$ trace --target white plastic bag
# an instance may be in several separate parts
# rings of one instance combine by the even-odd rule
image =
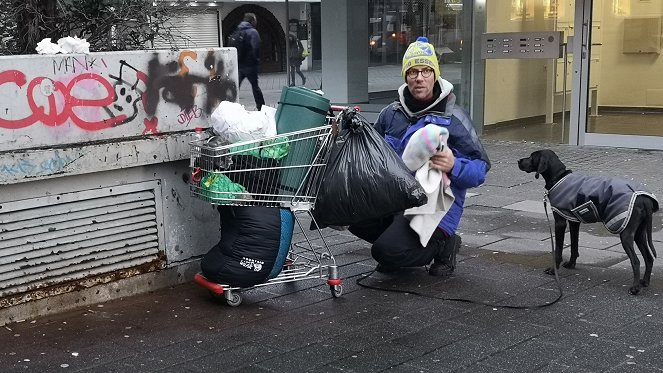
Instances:
[[[90,43],[83,39],[73,36],[75,37],[68,37],[60,38],[57,42],[57,44],[51,42],[51,38],[45,38],[40,41],[35,48],[38,54],[56,54],[60,53],[64,54],[73,53],[82,53],[89,54]]]
[[[222,101],[213,112],[211,116],[211,120],[214,131],[224,142],[231,143],[253,140],[277,135],[276,130],[275,115],[276,109],[263,105],[260,111],[248,111],[240,104],[228,101]]]
[[[81,39],[76,36],[72,37],[67,36],[59,39],[57,43],[61,49],[62,53],[83,53],[88,54],[90,53],[89,48],[91,44],[85,40],[87,39]]]
[[[51,38],[44,38],[38,43],[37,44],[36,48],[35,48],[38,54],[54,54],[61,53],[62,51],[59,45],[51,42]]]

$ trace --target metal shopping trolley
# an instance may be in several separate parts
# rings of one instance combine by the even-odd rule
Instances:
[[[335,122],[333,116],[328,116],[326,125],[318,127],[245,142],[216,146],[213,138],[195,140],[191,142],[191,166],[190,190],[195,197],[215,205],[244,206],[260,206],[291,209],[298,231],[302,233],[305,242],[291,244],[281,271],[277,276],[257,285],[243,288],[211,282],[200,273],[195,275],[195,281],[209,290],[214,297],[223,297],[230,306],[238,306],[242,303],[241,291],[258,287],[312,279],[325,279],[334,298],[341,296],[343,289],[336,262],[312,213],[334,138]],[[297,215],[309,214],[323,247],[314,245]],[[252,162],[245,162],[247,155]],[[337,111],[343,108],[333,107]]]

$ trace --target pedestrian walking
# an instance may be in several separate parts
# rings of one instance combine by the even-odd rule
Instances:
[[[297,32],[298,21],[295,19],[291,19],[289,23],[289,31],[288,35],[290,48],[289,51],[288,58],[290,69],[290,85],[296,85],[296,78],[295,74],[298,74],[302,80],[302,85],[306,85],[306,78],[301,69],[301,65],[306,56],[305,55],[305,50],[301,42],[298,37]]]
[[[256,104],[256,109],[260,110],[265,103],[264,97],[258,82],[258,76],[260,61],[260,46],[261,40],[258,32],[255,28],[257,24],[257,16],[253,13],[245,13],[243,20],[229,37],[229,46],[236,47],[238,56],[239,84],[240,88],[244,77],[250,82],[254,99]]]
[[[466,190],[482,184],[490,167],[490,161],[475,131],[468,113],[456,105],[452,84],[440,76],[440,69],[434,48],[425,37],[421,37],[408,46],[402,60],[402,75],[405,82],[398,90],[399,98],[381,111],[374,127],[401,157],[414,133],[432,123],[444,127],[448,132],[447,144],[442,149],[433,151],[427,163],[428,167],[446,174],[450,182],[449,187],[455,198],[437,225],[433,222],[433,233],[426,245],[422,244],[418,232],[413,229],[410,216],[406,217],[403,212],[371,222],[350,226],[349,230],[358,237],[372,243],[371,254],[378,263],[376,270],[380,272],[392,272],[402,267],[424,266],[433,261],[429,269],[429,274],[435,276],[448,276],[455,270],[455,258],[461,242],[460,237],[456,234],[464,209]]]

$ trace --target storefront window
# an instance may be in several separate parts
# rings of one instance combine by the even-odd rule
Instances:
[[[408,45],[419,36],[426,36],[434,46],[441,64],[450,63],[457,63],[461,61],[462,43],[461,25],[462,5],[461,0],[369,0],[369,62],[371,66],[384,65],[400,65],[403,54]]]

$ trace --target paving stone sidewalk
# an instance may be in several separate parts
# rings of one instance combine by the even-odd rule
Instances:
[[[323,230],[344,278],[344,294],[335,300],[323,280],[315,280],[263,287],[243,293],[245,303],[235,308],[215,300],[192,282],[148,294],[116,300],[63,313],[12,324],[0,329],[0,372],[12,372],[393,372],[663,372],[663,272],[660,258],[656,261],[651,286],[635,297],[627,294],[632,272],[618,240],[598,225],[582,226],[580,256],[577,269],[560,271],[561,300],[547,307],[523,309],[505,308],[499,306],[538,306],[555,301],[560,291],[554,278],[542,272],[551,263],[549,226],[542,205],[543,181],[517,170],[516,160],[545,145],[524,142],[485,141],[493,166],[485,185],[472,191],[460,230],[463,240],[458,270],[449,278],[429,277],[423,268],[411,268],[390,275],[374,274],[363,283],[387,289],[413,291],[418,295],[361,288],[356,282],[375,267],[368,244],[343,231]],[[616,175],[639,180],[658,196],[663,196],[663,182],[656,171],[663,162],[663,152],[546,145],[554,149],[573,171],[602,175]],[[654,244],[663,252],[663,213],[657,213],[654,220]],[[451,300],[447,298],[471,299],[474,303]]]

